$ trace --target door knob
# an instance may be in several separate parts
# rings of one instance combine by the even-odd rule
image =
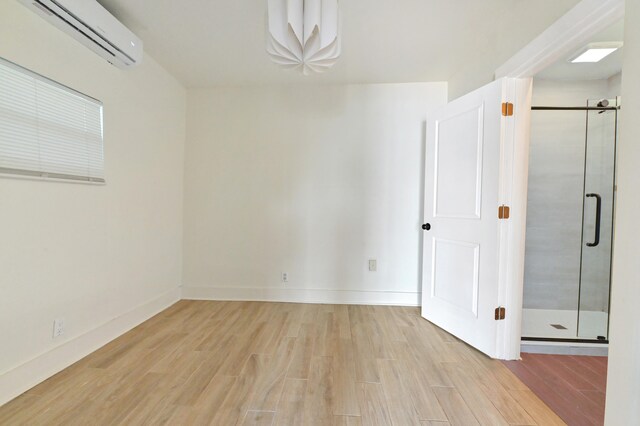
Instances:
[[[429,231],[431,229],[431,225],[428,223],[426,223],[422,225],[422,229],[426,231]]]

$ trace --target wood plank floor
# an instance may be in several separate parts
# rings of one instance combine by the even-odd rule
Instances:
[[[599,426],[604,425],[605,397],[607,374],[607,357],[597,356],[580,356],[558,355],[532,354],[522,353],[522,361],[509,361],[504,364],[526,384],[568,424],[572,426]]]
[[[0,424],[19,425],[211,424],[216,425],[464,425],[560,425],[565,424],[537,396],[500,362],[491,360],[419,317],[418,308],[242,302],[181,301],[75,364],[0,408]]]

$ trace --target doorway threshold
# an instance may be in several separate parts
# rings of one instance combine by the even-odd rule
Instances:
[[[556,341],[552,340],[537,341],[523,340],[521,343],[521,353],[542,354],[569,355],[592,356],[608,356],[608,343],[605,343],[596,341],[586,342],[563,340]]]

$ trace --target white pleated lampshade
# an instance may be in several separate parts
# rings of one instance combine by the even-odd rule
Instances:
[[[305,75],[311,72],[324,72],[335,64],[341,53],[338,13],[338,0],[268,0],[268,22],[267,51],[274,62],[285,68],[298,69]]]

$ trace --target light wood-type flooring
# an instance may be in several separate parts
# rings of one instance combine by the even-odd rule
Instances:
[[[439,425],[560,425],[564,423],[502,363],[490,359],[420,318],[418,308],[245,302],[181,301],[63,371],[0,408],[0,425],[113,425],[117,424],[218,425]]]

